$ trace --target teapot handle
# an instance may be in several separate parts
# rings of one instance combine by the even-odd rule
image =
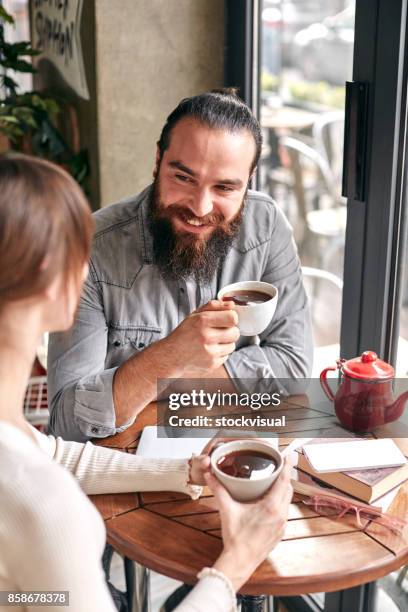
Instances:
[[[330,371],[336,371],[338,367],[328,367],[323,370],[320,375],[320,382],[323,389],[329,400],[334,401],[335,397],[328,383],[327,378],[327,372]]]

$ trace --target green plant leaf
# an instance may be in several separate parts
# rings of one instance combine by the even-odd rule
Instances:
[[[24,60],[4,61],[4,59],[1,63],[3,67],[8,68],[9,68],[18,72],[31,73],[33,73],[37,70],[29,63]]]
[[[42,52],[40,51],[31,47],[31,42],[29,41],[18,41],[20,42],[12,43],[12,45],[14,50],[17,55],[26,56],[24,55],[34,56],[38,55]]]
[[[24,124],[26,128],[30,128],[37,129],[38,127],[38,121],[34,114],[33,108],[25,107],[18,107],[12,110],[14,116],[15,116]]]
[[[61,110],[59,105],[56,101],[51,98],[47,98],[46,101],[46,107],[47,111],[53,118],[55,117],[59,114]]]
[[[10,123],[19,124],[19,119],[16,117],[9,115],[5,116],[0,116],[0,122]]]
[[[2,82],[3,86],[7,89],[14,95],[18,86],[18,85],[16,81],[10,77],[6,75],[5,74],[2,78]]]
[[[31,103],[34,107],[40,108],[38,109],[46,110],[46,103],[45,99],[39,94],[36,93],[32,94],[26,94],[27,99],[29,95]]]
[[[6,11],[2,5],[0,5],[0,21],[2,21],[9,24],[14,24],[15,22],[13,17]]]

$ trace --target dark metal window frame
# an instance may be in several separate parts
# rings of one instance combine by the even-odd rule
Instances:
[[[224,86],[229,87],[237,87],[241,98],[247,103],[255,114],[259,117],[259,88],[260,66],[259,56],[260,48],[259,38],[261,23],[259,12],[260,0],[225,0],[225,46],[224,69]]]
[[[361,202],[349,196],[346,235],[341,338],[341,355],[347,358],[357,355],[368,348],[374,350],[386,360],[395,362],[398,336],[399,290],[403,243],[401,233],[406,206],[405,187],[406,111],[407,68],[405,59],[406,37],[407,0],[394,0],[391,4],[386,0],[367,1],[356,0],[355,37],[353,76],[354,81],[368,84],[365,186],[365,201]]]
[[[355,37],[353,79],[368,85],[364,140],[366,156],[363,183],[364,202],[349,197],[346,235],[341,337],[341,356],[347,358],[355,356],[368,349],[374,350],[383,358],[395,364],[399,326],[400,290],[402,262],[404,255],[404,225],[407,216],[405,187],[406,179],[407,79],[406,40],[407,0],[356,0]],[[260,14],[261,2],[257,0],[225,0],[226,23],[225,86],[239,86],[242,97],[259,117],[259,95],[254,95],[254,84],[259,85],[260,63]]]
[[[225,0],[225,42],[224,65],[224,87],[236,87],[240,96],[248,105],[256,116],[260,116],[260,78],[261,68],[260,53],[261,49],[260,40],[261,25],[260,10],[261,0]],[[250,185],[253,189],[259,188],[259,177],[258,172],[252,179]]]

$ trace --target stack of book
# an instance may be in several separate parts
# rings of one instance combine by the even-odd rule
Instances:
[[[329,485],[339,490],[367,503],[371,503],[401,484],[408,479],[408,462],[400,466],[365,469],[355,469],[344,471],[317,471],[310,463],[304,451],[299,450],[298,468],[310,475],[315,480]],[[308,444],[334,442],[333,440],[316,439]],[[408,453],[406,448],[401,448],[404,455],[408,458]],[[338,438],[335,442],[341,442]],[[399,447],[398,441],[395,441]]]

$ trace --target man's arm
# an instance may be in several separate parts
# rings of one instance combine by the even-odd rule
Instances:
[[[50,334],[48,353],[48,393],[50,412],[49,428],[51,433],[69,440],[84,441],[92,437],[104,437],[116,433],[114,409],[112,397],[112,383],[116,368],[105,370],[105,360],[107,351],[108,329],[99,287],[91,271],[84,284],[75,324],[68,332]]]
[[[157,398],[157,378],[201,377],[206,374],[215,377],[228,376],[220,368],[234,348],[239,334],[236,324],[237,316],[231,303],[221,304],[217,302],[207,305],[208,311],[201,309],[188,317],[168,337],[153,344],[118,367],[105,369],[108,337],[108,329],[100,290],[91,270],[83,289],[75,325],[70,331],[50,335],[48,358],[48,386],[50,409],[50,432],[68,440],[83,441],[93,437],[106,437],[121,431],[130,425],[139,412],[151,401]]]
[[[115,375],[113,383],[113,395],[117,427],[135,417],[149,403],[157,398],[157,379],[216,379],[223,378],[227,382],[229,377],[223,365],[228,357],[235,349],[235,343],[239,336],[239,331],[236,326],[238,318],[232,302],[220,302],[214,300],[191,314],[166,338],[155,343],[120,366]],[[235,391],[235,387],[230,382],[225,390]]]

